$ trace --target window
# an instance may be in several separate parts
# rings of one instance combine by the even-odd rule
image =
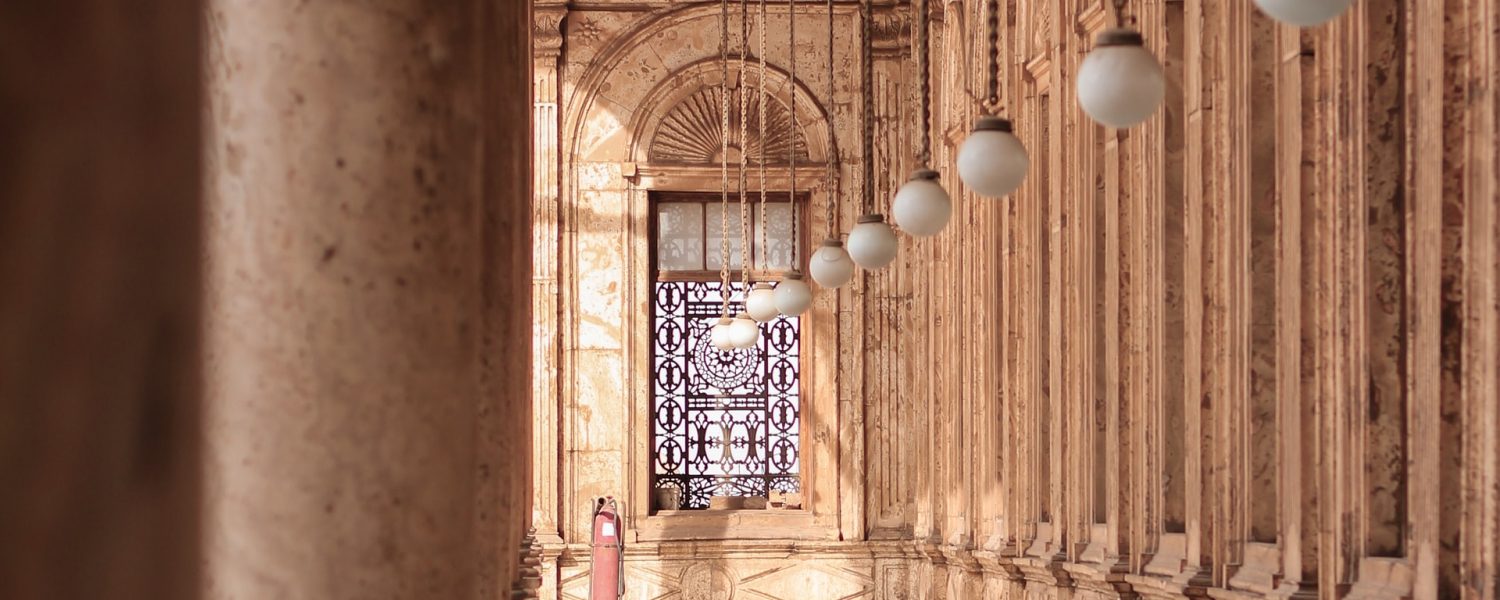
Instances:
[[[800,379],[802,350],[799,319],[783,317],[761,325],[762,337],[755,349],[721,352],[710,346],[707,333],[721,315],[724,289],[720,281],[721,206],[718,194],[662,194],[653,196],[655,235],[653,323],[653,476],[656,486],[681,489],[681,509],[706,509],[712,496],[766,496],[773,490],[800,492]],[[793,240],[791,222],[794,207],[780,194],[781,202],[767,203],[765,224],[759,221],[759,205],[752,205],[751,280],[773,280],[792,265],[794,247],[802,257],[800,240]],[[740,312],[745,289],[740,282],[741,257],[740,214],[736,198],[729,204],[732,282],[730,286],[731,312]],[[762,229],[768,242],[760,243]]]

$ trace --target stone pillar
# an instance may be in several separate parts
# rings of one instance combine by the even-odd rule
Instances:
[[[492,377],[507,375],[510,361],[528,361],[525,345],[493,355],[502,366],[481,365],[481,348],[506,329],[485,316],[484,306],[526,324],[525,299],[511,307],[493,296],[513,257],[485,253],[507,245],[485,241],[519,222],[483,203],[490,187],[481,175],[515,176],[505,165],[528,154],[525,83],[492,98],[482,82],[508,69],[526,71],[527,65],[487,54],[486,35],[506,35],[517,45],[528,39],[525,20],[477,1],[390,0],[377,10],[362,3],[213,0],[206,23],[209,38],[208,237],[207,593],[210,598],[469,598],[481,587],[508,589],[510,581],[497,564],[514,562],[519,540],[478,539],[476,500],[492,502],[499,519],[510,519],[511,465],[525,470],[525,457],[479,458],[481,418],[517,421],[508,407],[518,396],[483,401],[480,387],[501,394]],[[493,123],[489,111],[510,101],[521,106],[522,122]],[[483,499],[478,475],[483,462],[502,486]],[[519,137],[489,138],[509,125]]]
[[[533,71],[533,111],[534,153],[532,215],[533,270],[532,299],[533,314],[539,315],[534,324],[532,392],[534,407],[534,439],[533,514],[531,518],[540,543],[552,547],[562,543],[559,509],[560,394],[558,387],[559,364],[558,289],[560,236],[559,201],[561,178],[561,89],[559,75],[563,42],[561,27],[569,9],[560,2],[537,2],[534,15]]]
[[[914,253],[904,252],[892,268],[866,273],[862,287],[850,290],[862,300],[862,309],[853,317],[863,333],[859,341],[866,362],[859,386],[865,396],[864,421],[885,434],[865,438],[867,480],[864,484],[867,535],[873,539],[902,539],[912,531],[914,460],[907,454],[913,443],[912,420],[902,417],[918,410],[903,387],[911,371],[907,357],[895,350],[900,344],[896,315],[901,308],[903,288],[910,289],[909,276]],[[916,121],[906,107],[908,99],[915,103],[916,94],[903,94],[917,86],[908,36],[916,19],[909,8],[893,6],[876,8],[872,25],[873,123],[876,133],[871,155],[865,158],[874,162],[873,212],[889,215],[890,199],[912,171]],[[820,74],[827,69],[824,56],[813,65]]]
[[[514,583],[528,590],[532,557],[526,554],[536,545],[534,536],[528,535],[532,509],[531,484],[532,419],[531,384],[533,323],[531,318],[532,264],[531,214],[532,178],[532,40],[531,2],[494,2],[482,2],[482,64],[484,137],[481,271],[483,279],[481,369],[478,421],[476,531],[479,541],[479,599],[506,598]]]
[[[196,0],[98,1],[0,3],[0,201],[0,486],[0,598],[11,600],[98,598],[172,600],[191,598],[197,586],[198,456],[199,189],[200,5]]]

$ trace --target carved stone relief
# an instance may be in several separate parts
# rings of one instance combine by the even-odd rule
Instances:
[[[679,583],[683,600],[730,600],[734,598],[735,580],[728,570],[721,565],[713,562],[701,562],[690,565],[683,570]]]
[[[722,86],[708,85],[677,103],[662,119],[647,156],[654,163],[675,163],[717,165],[722,149],[724,123],[721,116]],[[740,152],[747,152],[752,164],[759,164],[760,157],[765,157],[766,164],[785,165],[794,153],[796,161],[806,164],[809,159],[806,140],[801,131],[792,130],[790,111],[786,105],[772,98],[765,105],[765,123],[766,139],[761,140],[761,98],[754,88],[745,91],[735,87],[730,90],[729,104],[732,108],[728,125],[729,132],[730,164],[739,164]],[[749,139],[741,139],[740,105],[745,94],[747,127]]]

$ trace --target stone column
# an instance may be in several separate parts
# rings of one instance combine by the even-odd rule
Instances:
[[[482,52],[487,27],[507,20],[482,17],[479,1],[388,0],[377,9],[364,3],[212,0],[206,24],[209,38],[208,229],[207,596],[213,598],[474,598],[483,558],[475,529],[481,392],[481,334],[492,329],[484,317],[486,264],[510,265],[509,256],[483,256],[485,228],[506,221],[483,206],[484,139],[487,131]],[[519,144],[497,143],[497,157],[527,152],[524,120]],[[497,554],[514,559],[518,538]],[[494,476],[510,481],[503,462]],[[515,100],[526,107],[524,83]],[[525,348],[506,350],[525,361]],[[523,321],[526,308],[510,308]]]
[[[194,0],[100,1],[0,3],[0,233],[0,486],[0,598],[11,600],[94,598],[173,600],[191,598],[197,586],[198,447],[199,195],[199,2]]]
[[[532,525],[538,530],[538,541],[552,549],[562,543],[558,506],[560,428],[558,424],[560,405],[557,381],[559,372],[558,287],[560,235],[559,204],[561,153],[561,88],[559,78],[563,41],[561,26],[568,12],[566,5],[559,2],[537,2],[534,18],[533,71],[533,111],[534,153],[532,214],[533,272],[533,313],[540,316],[534,322],[532,392],[535,411],[533,501]]]
[[[531,384],[533,323],[531,317],[532,268],[531,209],[533,156],[532,149],[532,2],[482,2],[482,82],[484,131],[482,236],[483,324],[476,475],[479,487],[476,495],[475,532],[479,539],[479,599],[504,598],[512,589],[526,591],[535,583],[531,552],[537,543],[529,533],[532,507],[531,486],[532,417]]]
[[[862,300],[862,310],[854,317],[859,324],[865,364],[860,387],[866,397],[864,421],[884,434],[865,438],[867,480],[864,485],[867,535],[874,539],[900,539],[910,535],[912,505],[911,464],[906,451],[911,445],[910,420],[899,416],[913,413],[901,388],[909,371],[900,354],[896,315],[900,309],[901,287],[908,279],[909,252],[890,268],[866,273],[862,286],[851,291]],[[889,215],[889,200],[913,168],[909,150],[916,142],[912,132],[915,122],[902,108],[906,103],[905,86],[916,86],[914,76],[907,73],[912,55],[905,38],[916,18],[907,9],[893,6],[877,8],[872,25],[873,121],[875,145],[867,159],[875,162],[871,212]],[[826,69],[823,57],[815,65],[819,74]]]

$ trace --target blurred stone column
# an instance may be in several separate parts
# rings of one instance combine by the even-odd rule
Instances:
[[[475,530],[480,539],[478,555],[479,598],[506,598],[521,566],[531,517],[532,387],[532,217],[530,200],[533,187],[532,118],[532,2],[486,0],[483,4],[483,36],[482,65],[484,132],[482,237],[483,275],[481,392],[479,397],[476,513]]]
[[[485,228],[494,223],[483,201],[488,100],[482,83],[484,35],[499,21],[479,1],[391,0],[379,3],[212,0],[207,20],[209,52],[208,229],[207,589],[210,598],[471,598],[479,587],[481,540],[475,531],[482,369],[480,357],[486,321],[485,263],[511,264],[485,253]],[[526,128],[520,142],[496,151],[526,158]],[[513,91],[524,111],[530,96],[524,86]],[[518,539],[503,542],[513,562]],[[523,303],[511,313],[527,322]]]
[[[197,588],[198,510],[200,172],[200,4],[196,0],[0,2],[0,489],[0,597],[8,600],[63,599],[175,600],[193,597]]]

